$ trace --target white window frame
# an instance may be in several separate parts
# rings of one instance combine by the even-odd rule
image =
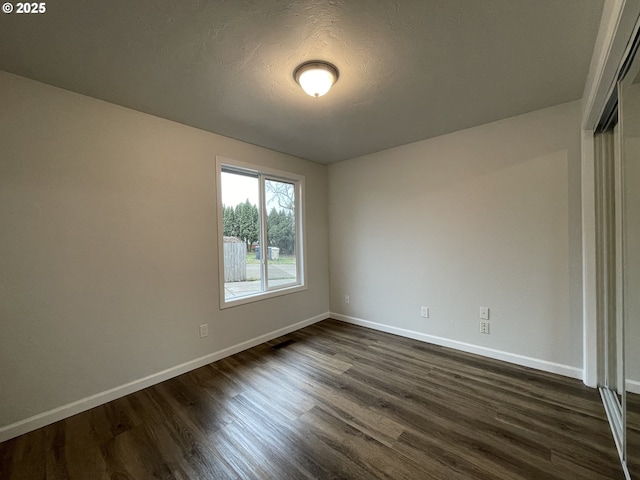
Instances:
[[[279,296],[307,290],[306,282],[305,231],[305,176],[218,156],[216,156],[217,207],[219,282],[220,308],[224,309]],[[229,300],[225,300],[224,261],[222,182],[222,169],[247,173],[257,176],[259,181],[259,203],[258,207],[260,222],[260,235],[259,242],[261,247],[267,245],[266,237],[267,233],[266,223],[267,219],[265,200],[265,180],[272,180],[288,182],[293,184],[296,192],[295,219],[296,229],[296,271],[297,283],[280,286],[274,286],[267,289],[268,267],[267,255],[261,255],[260,263],[261,269],[261,291],[256,293]]]

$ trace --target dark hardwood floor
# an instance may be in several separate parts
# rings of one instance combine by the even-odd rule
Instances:
[[[0,479],[11,479],[271,479],[326,478],[365,479],[546,479],[573,480],[624,479],[597,390],[586,388],[581,382],[335,321],[327,320],[128,396],[0,444]]]

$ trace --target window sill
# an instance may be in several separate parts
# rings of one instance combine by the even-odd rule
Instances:
[[[290,294],[308,290],[307,285],[292,285],[292,286],[283,288],[276,290],[264,292],[259,292],[255,294],[243,296],[232,300],[221,300],[220,307],[221,310],[260,301],[276,297]]]

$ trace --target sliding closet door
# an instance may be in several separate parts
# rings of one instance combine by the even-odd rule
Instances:
[[[640,479],[640,326],[640,55],[637,55],[619,86],[619,113],[621,161],[621,214],[622,268],[622,316],[624,320],[624,360],[625,382],[627,392],[625,417],[626,423],[626,436],[627,466],[633,479]]]
[[[617,110],[613,109],[601,125],[595,137],[596,223],[597,227],[596,246],[596,272],[598,335],[600,344],[599,351],[603,354],[599,360],[599,386],[605,408],[620,457],[625,458],[625,432],[624,409],[625,400],[623,328],[620,285],[622,285],[621,266],[621,213],[620,208],[621,196],[620,131]]]

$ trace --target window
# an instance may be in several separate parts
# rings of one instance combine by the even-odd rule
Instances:
[[[303,234],[303,199],[304,177],[297,175],[224,159],[217,158],[218,195],[218,222],[221,296],[221,308],[228,307],[304,289]]]

